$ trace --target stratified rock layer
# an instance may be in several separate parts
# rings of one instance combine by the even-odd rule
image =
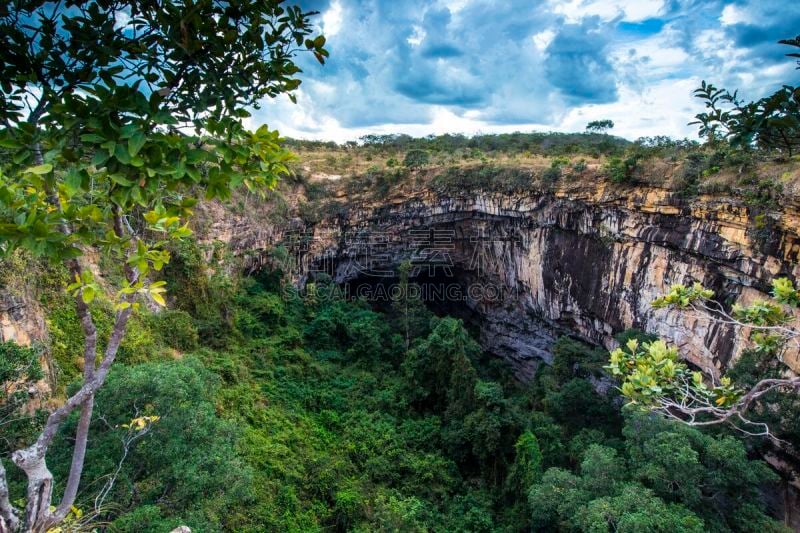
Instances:
[[[716,326],[685,312],[652,309],[650,302],[673,284],[699,281],[716,292],[719,299],[729,305],[767,297],[771,278],[782,275],[799,276],[798,206],[783,206],[780,211],[756,219],[748,207],[729,198],[703,197],[687,200],[666,189],[612,186],[600,181],[595,185],[513,195],[487,193],[439,194],[425,189],[412,193],[400,190],[381,203],[349,198],[346,212],[312,227],[301,248],[292,248],[303,260],[301,279],[311,271],[328,270],[339,283],[385,283],[402,260],[411,259],[421,274],[426,274],[425,258],[449,271],[435,275],[438,282],[451,280],[470,290],[464,301],[480,331],[484,348],[508,360],[522,380],[531,377],[539,361],[550,359],[549,346],[559,332],[569,332],[606,347],[614,346],[613,335],[633,326],[677,343],[688,360],[711,374],[724,369],[741,351],[745,342],[732,328]],[[253,253],[252,242],[271,240],[254,238],[252,232],[240,231],[230,239],[235,248]],[[792,369],[800,371],[800,363],[794,354],[786,360]]]

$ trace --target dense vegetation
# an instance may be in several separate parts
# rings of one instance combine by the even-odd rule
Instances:
[[[133,325],[120,362],[97,397],[83,488],[77,501],[83,517],[69,516],[74,525],[89,516],[116,531],[165,531],[184,523],[200,531],[232,530],[477,531],[575,530],[592,531],[724,531],[781,530],[766,514],[758,490],[776,478],[762,462],[750,461],[741,442],[731,436],[709,435],[651,416],[620,412],[615,389],[597,393],[607,353],[565,337],[555,345],[555,361],[526,386],[513,379],[499,362],[484,355],[460,320],[434,316],[414,302],[397,301],[385,314],[373,311],[365,303],[341,300],[335,287],[322,281],[302,292],[285,287],[280,272],[265,272],[250,278],[206,273],[199,249],[184,244],[165,273],[175,310],[144,316]],[[50,464],[59,480],[69,466],[75,417],[64,426],[52,448]],[[67,317],[55,307],[54,346],[66,341],[77,316]],[[21,487],[18,471],[9,471],[16,496]]]

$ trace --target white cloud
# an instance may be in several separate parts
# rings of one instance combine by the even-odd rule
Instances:
[[[627,72],[629,77],[645,80],[660,79],[674,74],[687,66],[692,59],[685,49],[674,44],[670,32],[666,31],[634,42],[625,41],[616,45],[611,54],[612,62],[621,70]]]
[[[327,37],[331,37],[337,34],[341,29],[343,18],[343,9],[341,3],[337,0],[335,0],[331,5],[329,9],[322,14],[322,26],[323,32]]]
[[[468,4],[470,0],[445,0],[444,3],[452,13],[456,13],[464,8]]]
[[[508,133],[520,131],[583,131],[590,120],[611,119],[616,123],[612,132],[632,140],[644,136],[668,135],[677,138],[696,138],[695,128],[688,125],[694,115],[702,110],[702,104],[692,96],[692,91],[700,84],[698,77],[678,80],[664,80],[641,90],[628,86],[619,87],[620,99],[615,103],[586,105],[572,108],[559,120],[550,125],[533,123],[500,125],[492,124],[480,119],[480,113],[476,111],[458,114],[443,106],[433,106],[431,120],[425,123],[407,124],[388,123],[369,127],[344,127],[332,116],[319,114],[305,95],[299,93],[297,106],[286,103],[278,113],[270,113],[275,118],[269,126],[279,130],[282,135],[302,139],[332,140],[338,142],[353,140],[367,134],[403,133],[418,137],[431,134],[460,133],[471,135],[482,133]],[[261,123],[257,116],[251,119],[250,128]]]
[[[121,28],[128,26],[130,22],[131,18],[130,13],[125,10],[119,10],[114,13],[115,21],[114,28],[115,30]]]
[[[728,4],[723,9],[719,19],[721,24],[724,26],[742,23],[748,21],[749,17],[742,9],[734,4]]]
[[[421,44],[424,40],[426,36],[426,33],[424,29],[418,25],[413,25],[413,33],[409,38],[408,36],[407,42],[413,46],[417,46]]]
[[[602,19],[607,21],[621,16],[623,21],[637,22],[657,16],[664,7],[664,0],[619,0],[615,1],[599,0],[550,0],[554,12],[564,15],[568,22],[578,22],[582,19],[589,16],[598,16]]]
[[[332,0],[319,22],[329,41],[332,57],[327,67],[303,63],[305,75],[297,106],[282,97],[271,101],[250,122],[256,126],[262,119],[288,136],[345,141],[370,133],[407,133],[413,135],[451,132],[582,131],[588,121],[608,118],[615,121],[614,133],[632,139],[639,136],[664,135],[695,137],[694,128],[687,126],[702,104],[691,95],[702,77],[718,86],[740,88],[744,96],[754,99],[774,89],[774,85],[794,72],[790,61],[777,66],[759,62],[753,48],[737,44],[737,24],[752,17],[766,19],[767,7],[756,4],[734,7],[711,3],[678,9],[664,0],[510,0],[504,3],[484,0]],[[619,21],[637,22],[660,17],[660,24],[649,25],[640,32],[616,25]]]
[[[619,90],[620,96],[619,101],[607,104],[590,105],[573,108],[559,124],[559,129],[566,131],[582,131],[590,120],[609,119],[614,120],[615,126],[612,132],[630,139],[646,136],[666,135],[678,138],[688,137],[693,139],[696,135],[694,127],[687,125],[695,114],[701,111],[702,105],[692,96],[692,92],[700,83],[700,79],[692,77],[678,80],[663,80],[641,90],[628,86],[621,86]]]
[[[630,22],[638,22],[658,16],[664,7],[664,0],[627,0],[629,1],[620,2],[623,13],[623,20]]]
[[[532,39],[536,47],[539,51],[544,51],[549,45],[552,41],[556,35],[554,31],[549,29],[538,33],[532,36]]]
[[[719,29],[707,29],[698,33],[694,43],[696,49],[704,51],[713,56],[722,59],[729,56],[733,49],[732,43],[726,37],[725,33]]]

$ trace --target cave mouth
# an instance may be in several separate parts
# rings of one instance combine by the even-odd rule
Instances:
[[[434,246],[444,230],[438,229],[432,237],[426,233],[424,243],[432,243],[429,247],[417,245],[416,241],[406,246],[402,243],[388,247],[383,242],[373,250],[369,235],[360,237],[362,246],[353,246],[342,252],[308,256],[301,264],[305,265],[301,285],[313,281],[335,287],[338,294],[348,299],[360,299],[377,311],[394,312],[392,304],[401,296],[400,270],[405,264],[409,270],[409,284],[413,286],[420,301],[437,316],[450,316],[461,320],[487,355],[499,358],[508,363],[519,380],[525,382],[533,378],[542,362],[548,363],[553,360],[552,346],[560,335],[580,336],[566,324],[557,323],[542,316],[541,310],[530,301],[530,289],[502,264],[510,254],[505,243],[501,246],[471,238],[461,238],[462,232],[450,230],[441,248]]]
[[[409,283],[407,289],[409,297],[418,299],[432,312],[438,316],[450,316],[461,319],[472,329],[479,328],[482,318],[477,309],[475,297],[480,291],[465,276],[463,270],[456,268],[447,269],[422,269],[409,275]],[[399,276],[393,273],[388,275],[362,274],[340,284],[347,298],[364,300],[375,309],[384,312],[391,310],[392,303],[404,295]]]
[[[552,346],[558,336],[571,333],[546,322],[532,314],[521,309],[519,305],[519,296],[510,288],[479,275],[481,273],[452,264],[449,268],[428,268],[424,266],[409,273],[409,289],[435,316],[449,316],[462,320],[466,328],[480,344],[486,356],[500,359],[509,365],[514,375],[523,383],[531,380],[542,362],[549,363],[552,359]],[[393,304],[403,293],[398,273],[387,269],[385,274],[370,272],[351,272],[350,276],[338,276],[338,288],[347,299],[362,299],[375,310],[388,313],[393,312]]]

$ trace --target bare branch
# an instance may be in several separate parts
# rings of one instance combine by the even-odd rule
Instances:
[[[150,423],[140,430],[133,428],[129,429],[120,439],[123,451],[122,455],[114,471],[96,496],[94,504],[95,512],[100,512],[105,500],[112,490],[128,456],[135,442],[139,440],[148,434],[153,427]],[[138,408],[134,416],[138,416]]]
[[[780,389],[787,389],[791,390],[800,389],[800,377],[781,379],[765,379],[760,381],[745,394],[732,406],[725,408],[720,408],[714,405],[708,397],[704,397],[695,393],[688,383],[684,383],[677,395],[678,400],[667,397],[658,398],[655,410],[670,418],[675,419],[692,426],[709,426],[727,423],[740,432],[750,436],[765,436],[778,443],[784,442],[774,435],[766,423],[752,421],[745,416],[747,412],[756,400],[768,393]],[[745,428],[759,428],[759,431],[751,431]]]

